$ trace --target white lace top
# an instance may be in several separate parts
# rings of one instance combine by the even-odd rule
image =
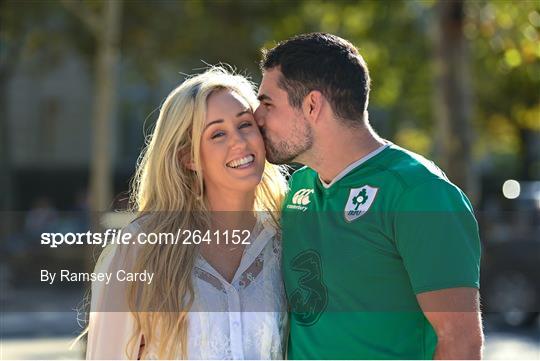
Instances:
[[[253,233],[250,244],[246,246],[239,266],[230,284],[199,255],[196,260],[192,275],[195,294],[194,303],[188,317],[188,359],[283,359],[285,355],[286,303],[280,268],[281,246],[275,230],[269,223],[259,221]],[[123,295],[110,291],[102,282],[92,284],[92,297],[86,359],[136,359],[142,335],[138,335],[139,339],[131,349],[126,349],[134,331],[135,321],[130,312],[116,312],[116,310],[129,310]],[[113,270],[121,264],[124,253],[121,248],[126,246],[117,246],[101,256],[96,267],[96,272],[105,272]],[[132,223],[123,231],[135,233],[140,232],[136,223]],[[147,359],[158,358],[155,351],[150,345]],[[114,310],[108,304],[115,303],[114,312],[99,312],[107,309]]]

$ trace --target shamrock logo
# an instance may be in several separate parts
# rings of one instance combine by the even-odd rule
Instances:
[[[357,208],[361,205],[365,204],[368,199],[368,196],[365,188],[363,188],[352,200],[352,201],[355,206],[355,211],[359,209]]]

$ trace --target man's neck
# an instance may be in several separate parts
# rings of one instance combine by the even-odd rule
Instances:
[[[385,144],[385,141],[381,138],[368,127],[363,127],[360,129],[353,129],[336,128],[331,131],[331,134],[325,134],[323,138],[318,140],[318,145],[314,150],[312,159],[306,161],[305,164],[316,171],[324,182],[329,183],[340,173],[351,164],[369,154]]]

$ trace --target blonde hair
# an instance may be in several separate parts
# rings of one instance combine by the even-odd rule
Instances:
[[[222,67],[212,67],[203,73],[189,78],[170,93],[163,104],[151,138],[141,156],[132,185],[131,197],[135,210],[144,221],[142,226],[155,232],[174,232],[179,229],[195,229],[209,226],[209,211],[204,195],[200,148],[206,113],[207,99],[214,92],[227,89],[235,92],[246,100],[254,112],[258,104],[252,83],[242,76],[228,71]],[[187,357],[187,313],[193,304],[193,286],[191,282],[191,274],[194,263],[196,250],[193,246],[177,245],[144,245],[138,253],[135,272],[146,270],[155,274],[155,281],[148,285],[141,286],[139,282],[132,282],[128,296],[131,310],[136,320],[136,329],[128,347],[139,340],[138,335],[144,335],[145,347],[141,356],[144,357],[150,346],[156,344],[159,358]],[[280,208],[286,189],[286,184],[280,168],[266,162],[262,180],[255,190],[254,211],[269,211],[277,227],[278,220],[275,214]],[[194,171],[188,169],[182,161],[186,156],[194,163]]]

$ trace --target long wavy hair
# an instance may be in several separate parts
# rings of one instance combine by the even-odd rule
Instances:
[[[244,77],[233,73],[222,67],[212,67],[203,73],[189,78],[171,92],[161,106],[160,113],[151,137],[141,155],[132,183],[131,200],[145,231],[158,232],[175,232],[179,229],[205,229],[200,227],[208,227],[210,220],[210,210],[205,196],[200,151],[202,133],[206,117],[207,101],[210,95],[219,90],[232,90],[245,99],[254,111],[258,104],[253,84]],[[142,245],[138,254],[134,272],[146,271],[155,273],[155,280],[149,285],[133,282],[128,289],[128,298],[131,310],[136,322],[136,329],[127,348],[132,349],[142,333],[145,339],[145,346],[141,356],[143,359],[150,346],[156,346],[159,358],[187,358],[187,313],[193,304],[194,292],[191,278],[197,249],[188,245]],[[278,226],[277,214],[286,191],[286,184],[281,167],[266,162],[262,180],[255,190],[255,202],[253,211],[269,211],[273,220]],[[188,168],[183,160],[187,157],[194,163],[194,170]]]

